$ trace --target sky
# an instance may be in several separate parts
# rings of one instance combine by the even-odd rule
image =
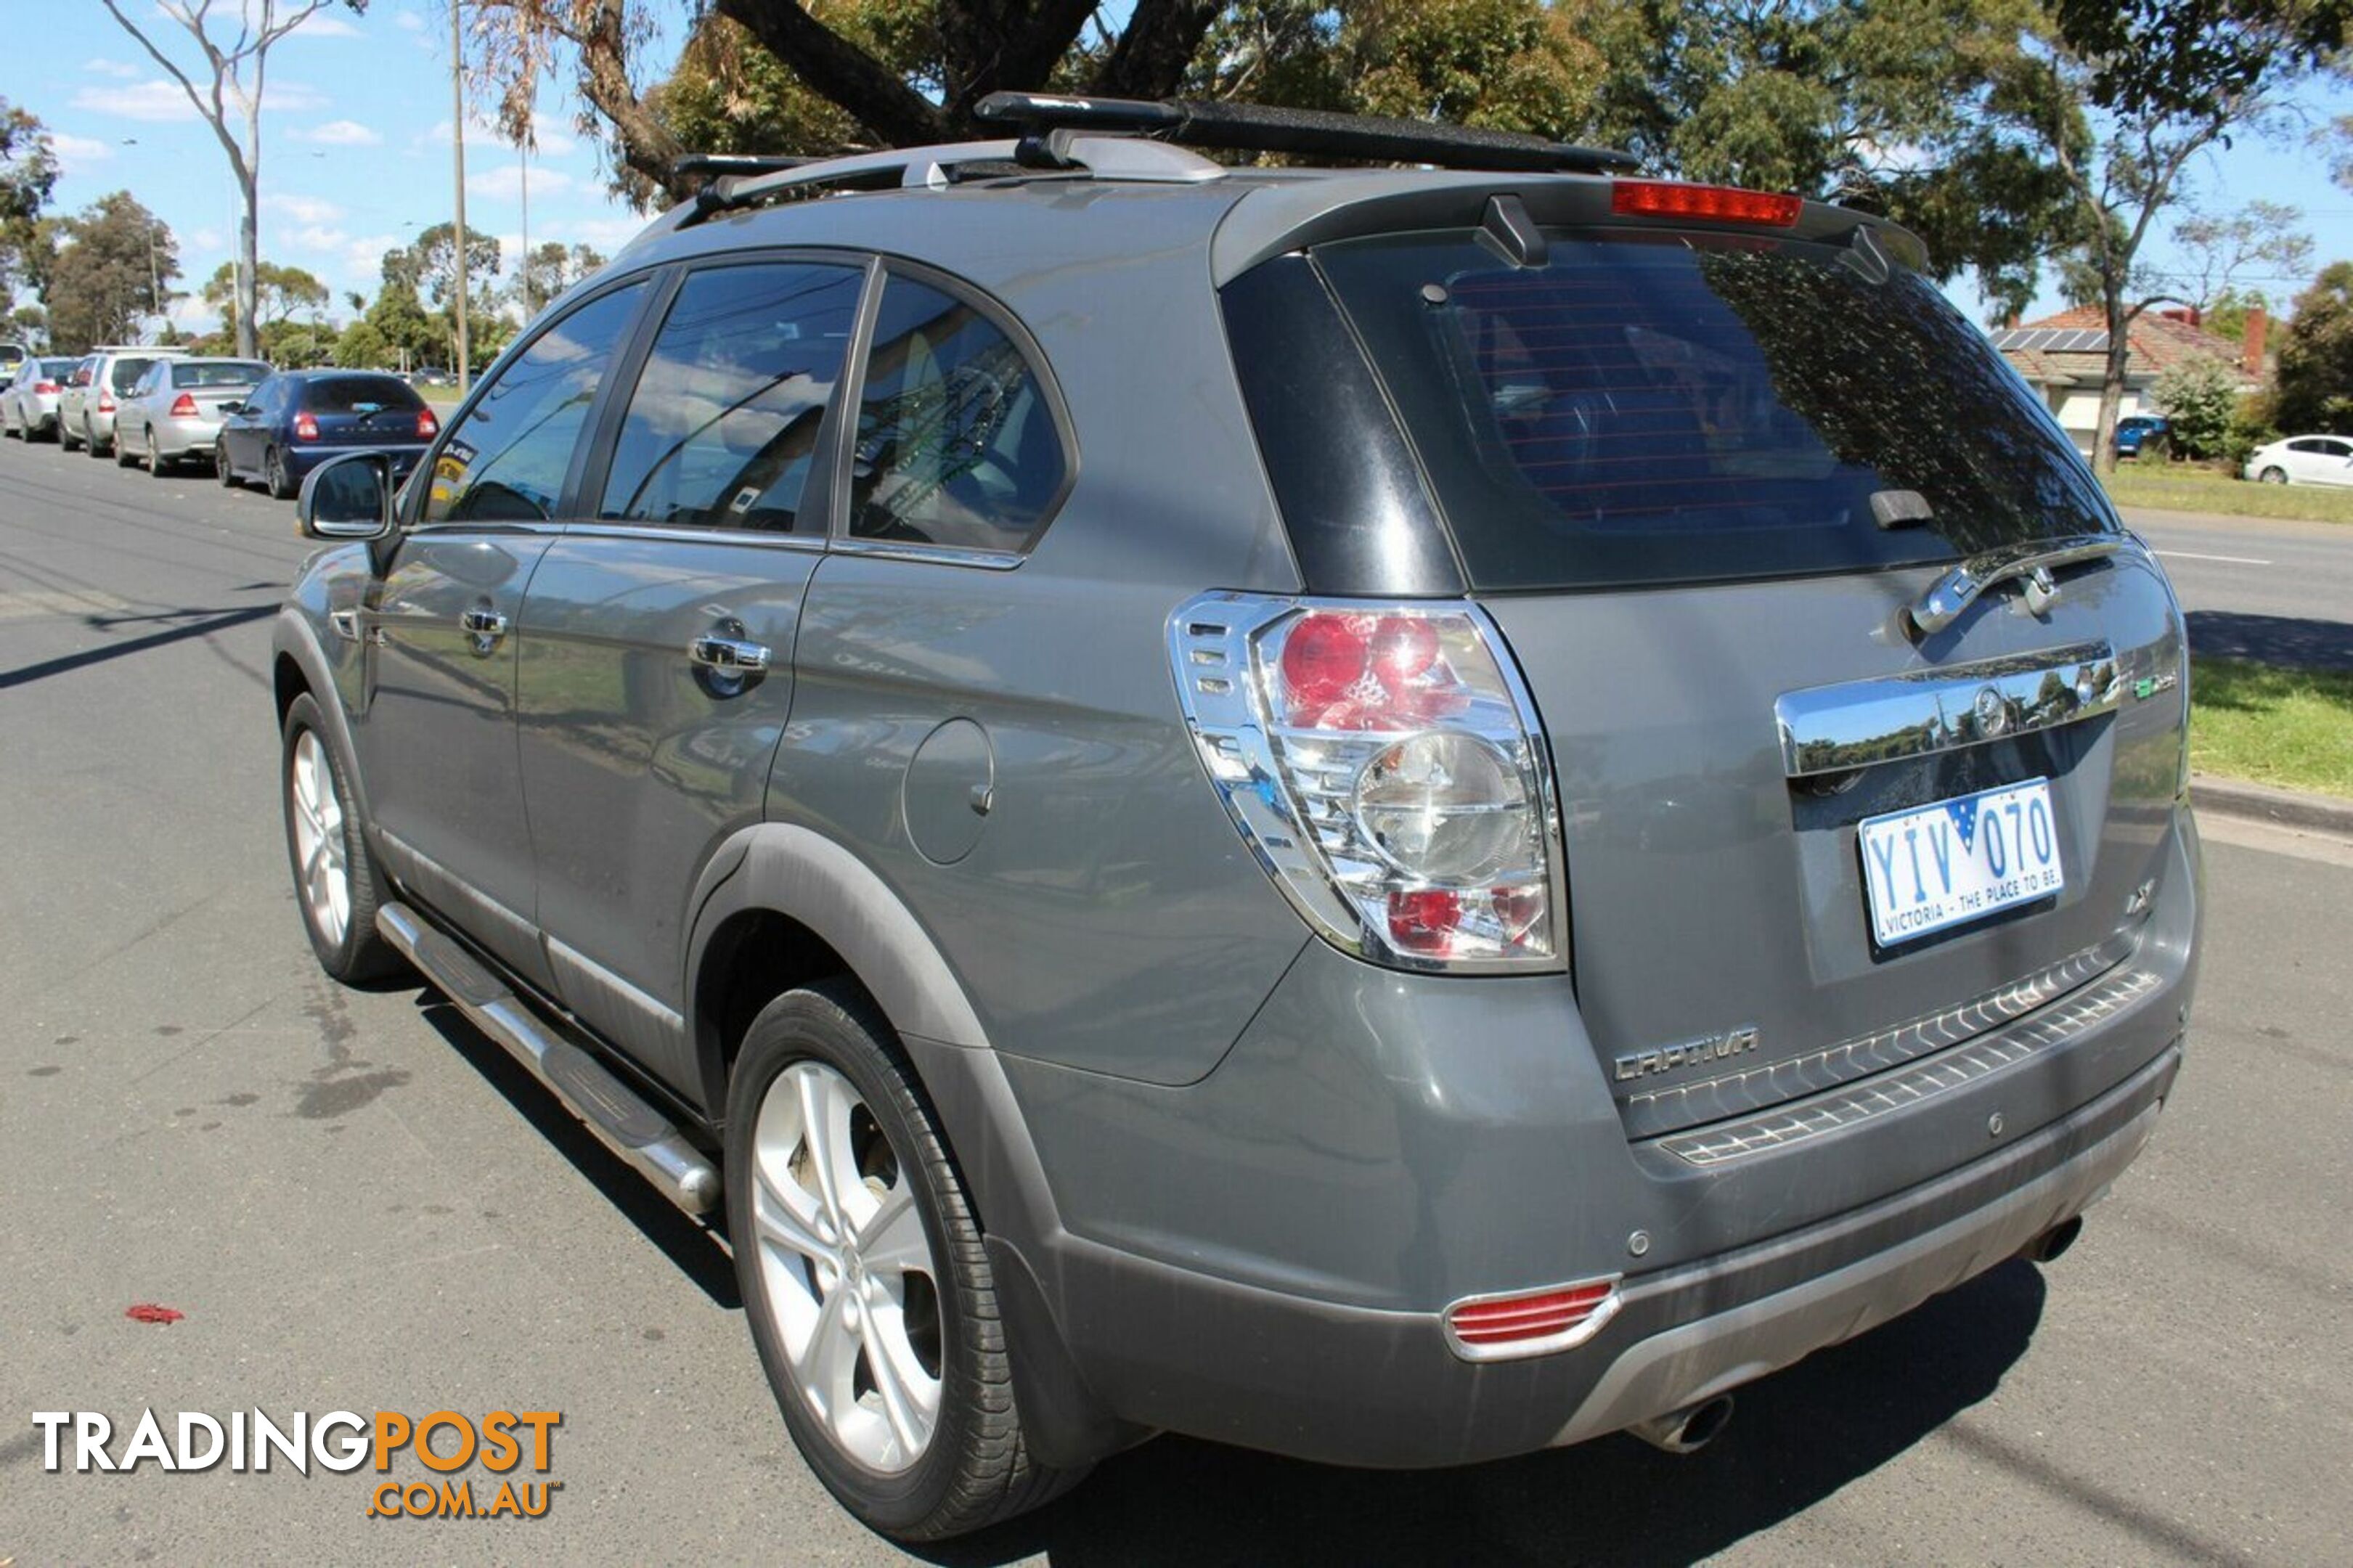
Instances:
[[[263,260],[306,268],[332,288],[331,321],[351,317],[345,291],[377,292],[381,255],[454,213],[448,16],[439,0],[373,0],[363,15],[334,6],[315,16],[271,48],[263,99],[259,247]],[[71,213],[123,188],[168,223],[179,244],[182,288],[192,294],[234,253],[237,198],[226,152],[180,89],[97,0],[0,0],[0,96],[38,116],[52,134],[62,169],[51,210]],[[540,104],[528,174],[530,241],[584,242],[609,256],[645,222],[606,191],[596,150],[575,132],[573,106],[552,90]],[[470,102],[465,140],[468,228],[499,237],[508,268],[521,257],[523,171],[519,154],[482,119],[490,105]],[[186,68],[198,60],[187,34],[158,16],[149,36]],[[186,330],[209,330],[215,317],[197,299],[178,304],[174,317]]]
[[[263,259],[309,269],[332,288],[331,320],[348,319],[347,290],[375,296],[382,253],[452,216],[451,100],[447,11],[441,0],[374,0],[361,15],[336,6],[313,17],[272,49],[264,100],[260,244]],[[0,0],[0,97],[37,115],[52,133],[63,170],[52,206],[70,213],[124,188],[169,224],[179,241],[183,288],[193,294],[233,252],[237,205],[226,154],[183,94],[97,0]],[[2258,196],[2302,207],[2318,265],[2353,256],[2353,194],[2331,184],[2325,158],[2295,126],[2279,139],[2243,138],[2195,167],[2192,196],[2206,208],[2227,212]],[[609,256],[644,222],[607,192],[596,150],[575,130],[575,105],[553,83],[538,104],[537,147],[527,166],[531,241],[587,244]],[[498,237],[510,268],[522,252],[523,162],[470,103],[466,146],[468,226]],[[2353,89],[2314,86],[2295,104],[2301,127],[2353,113]],[[186,36],[159,16],[151,35],[177,59],[194,60]],[[2246,278],[2282,308],[2306,279]],[[183,329],[208,330],[213,314],[194,298],[174,309]],[[1948,290],[1973,320],[1988,312],[1965,278]],[[2047,286],[2035,314],[2063,304]],[[2163,267],[2168,247],[2160,234],[2151,255]]]

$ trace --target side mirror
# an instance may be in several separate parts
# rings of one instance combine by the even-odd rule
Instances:
[[[218,411],[225,415],[236,415],[243,413],[248,405],[244,403],[237,401],[228,401],[218,405]]]
[[[302,482],[297,504],[301,532],[307,537],[335,540],[375,540],[385,537],[392,531],[394,512],[390,455],[378,452],[358,452],[332,458],[313,470]]]

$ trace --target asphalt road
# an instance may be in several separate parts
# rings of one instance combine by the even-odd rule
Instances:
[[[266,684],[267,614],[302,552],[285,506],[195,477],[164,482],[12,441],[0,457],[0,1562],[671,1559],[894,1562],[900,1554],[839,1514],[793,1455],[750,1350],[721,1247],[575,1128],[498,1050],[415,989],[343,993],[316,973],[286,886]],[[1726,1436],[1683,1460],[1624,1438],[1462,1471],[1404,1477],[1321,1468],[1174,1438],[1145,1444],[1046,1512],[932,1555],[954,1563],[2341,1563],[2353,1532],[2353,1400],[2340,1362],[2353,1319],[2353,1260],[2341,1186],[2353,1160],[2353,1045],[2342,1025],[2353,851],[2275,833],[2210,847],[2209,947],[2193,1054],[2157,1142],[2059,1264],[2005,1266],[1904,1320],[1746,1390]],[[522,1522],[372,1521],[361,1474],[46,1474],[34,1410],[104,1411],[124,1430],[144,1407],[162,1412],[560,1409],[546,1516]],[[186,1314],[169,1327],[127,1321],[126,1307],[152,1301]]]
[[[2353,669],[2353,525],[2132,510],[2125,514],[2129,524],[2157,548],[2189,614],[2193,647],[2204,653]]]

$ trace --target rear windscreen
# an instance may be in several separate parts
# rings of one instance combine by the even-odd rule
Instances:
[[[108,374],[109,385],[117,393],[127,393],[133,387],[154,362],[151,359],[125,357],[114,361]]]
[[[1865,251],[1793,241],[1650,234],[1617,237],[1553,235],[1545,267],[1512,268],[1465,234],[1415,235],[1330,244],[1314,253],[1401,413],[1476,587],[1494,589],[1593,586],[1820,573],[1943,560],[2012,542],[2113,530],[2113,512],[2058,426],[1985,341],[1926,281]]]
[[[355,375],[313,379],[307,384],[301,405],[313,412],[343,414],[381,409],[413,409],[423,406],[422,397],[407,384],[391,375]]]
[[[217,363],[175,363],[172,368],[172,384],[176,388],[204,388],[253,385],[271,374],[269,365],[246,362],[221,362]]]

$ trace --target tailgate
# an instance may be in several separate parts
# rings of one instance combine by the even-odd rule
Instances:
[[[1893,629],[1898,612],[1936,574],[1887,574],[1608,595],[1489,601],[1535,696],[1555,753],[1568,870],[1572,957],[1582,1013],[1632,1136],[1654,1134],[1773,1105],[1957,1043],[2084,984],[2125,958],[2163,861],[2182,760],[2181,630],[2163,576],[2143,552],[2132,548],[2065,574],[2044,618],[2021,614],[2010,590],[1988,595],[1926,657]],[[2045,781],[2060,888],[1889,942],[1874,928],[1862,824],[2035,780]],[[1894,865],[1899,896],[1938,889],[1936,858],[1927,853]],[[1941,816],[1955,855],[1967,808]],[[1989,847],[2002,843],[2000,821],[1972,825]]]

